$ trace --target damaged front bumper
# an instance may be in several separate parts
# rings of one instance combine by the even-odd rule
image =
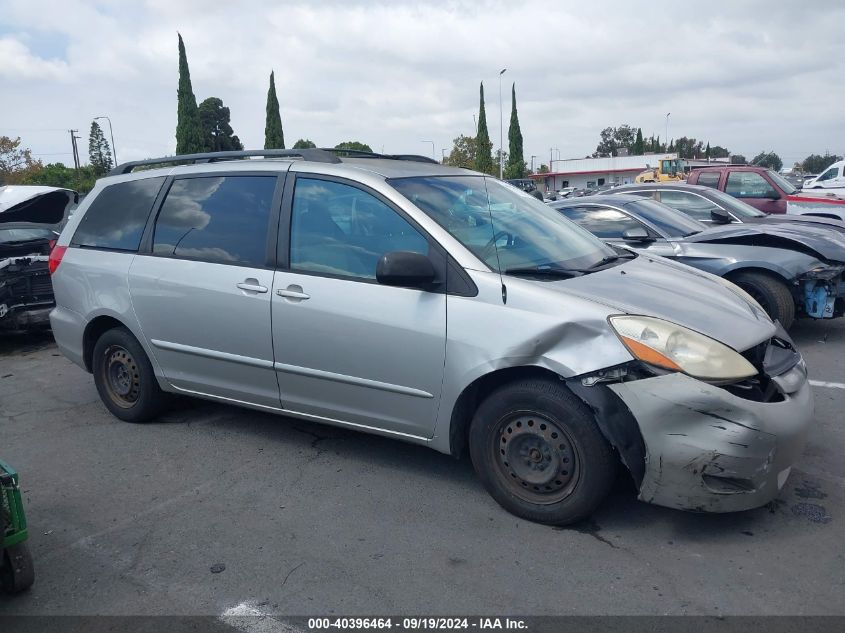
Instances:
[[[2,259],[0,263],[0,330],[24,330],[49,326],[49,314],[55,303],[47,262],[48,256],[35,255],[31,256]]]
[[[706,383],[680,373],[674,373],[607,385],[624,403],[637,421],[645,446],[645,466],[639,492],[640,500],[664,506],[693,511],[725,512],[749,509],[764,505],[776,496],[788,477],[791,468],[803,452],[806,433],[813,415],[813,398],[802,359],[788,369],[770,378],[778,393],[774,401],[757,401],[738,396],[724,388]]]

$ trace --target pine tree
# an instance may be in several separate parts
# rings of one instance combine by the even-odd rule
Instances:
[[[705,157],[708,161],[711,157],[711,150],[709,141],[708,140],[705,150]]]
[[[113,163],[111,150],[102,129],[96,121],[92,121],[89,137],[89,161],[94,170],[95,174],[99,176],[105,174],[113,168]]]
[[[285,149],[283,130],[280,114],[280,107],[276,92],[274,76],[274,72],[271,71],[269,88],[267,97],[266,108],[265,137],[264,149]]]
[[[224,106],[222,100],[216,97],[208,97],[198,107],[199,114],[204,134],[206,151],[222,151],[243,150],[243,146],[239,138],[234,133],[230,123],[230,109]]]
[[[179,82],[177,96],[176,154],[187,154],[205,151],[205,142],[196,101],[192,88],[189,69],[187,61],[185,47],[181,35],[178,33],[179,67]]]
[[[644,155],[644,143],[641,128],[638,128],[635,142],[634,147],[634,155]]]
[[[490,174],[494,174],[494,167],[492,155],[492,142],[490,141],[486,118],[484,96],[483,81],[480,86],[480,106],[477,127],[475,169],[480,172]]]
[[[523,139],[518,118],[515,93],[515,82],[512,86],[512,108],[508,134],[509,146],[508,160],[505,172],[505,178],[521,178],[525,175],[526,167],[523,154]]]

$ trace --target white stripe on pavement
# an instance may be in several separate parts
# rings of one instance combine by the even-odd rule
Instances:
[[[845,389],[845,383],[829,382],[824,381],[810,380],[809,382],[812,386],[821,387],[843,389]]]
[[[304,633],[299,629],[275,619],[249,603],[245,602],[228,609],[222,613],[219,619],[226,624],[245,633]]]

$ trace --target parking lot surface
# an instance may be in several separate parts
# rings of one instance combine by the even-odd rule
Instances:
[[[113,419],[99,401],[91,376],[60,356],[49,335],[0,337],[0,456],[21,473],[37,581],[28,594],[0,598],[0,614],[219,614],[244,603],[276,615],[475,614],[845,614],[845,430],[843,424],[845,369],[845,320],[833,322],[801,322],[791,332],[810,365],[811,379],[833,385],[816,387],[816,420],[804,455],[776,501],[765,508],[728,515],[690,514],[642,504],[624,477],[591,521],[571,529],[556,529],[519,520],[499,508],[476,480],[470,463],[396,441],[202,401],[184,401],[154,424],[132,425]]]

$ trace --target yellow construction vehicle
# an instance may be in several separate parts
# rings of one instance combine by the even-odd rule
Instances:
[[[636,176],[635,183],[663,182],[670,182],[683,181],[686,177],[684,171],[683,162],[678,158],[672,158],[666,157],[657,161],[657,167],[653,168],[650,167]]]

